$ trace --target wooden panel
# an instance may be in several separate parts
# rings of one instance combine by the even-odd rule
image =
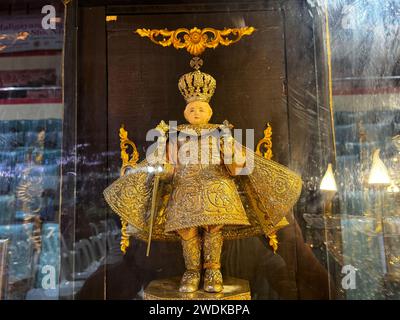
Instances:
[[[64,240],[65,248],[62,250],[72,250],[75,240],[76,198],[76,157],[76,107],[77,109],[76,88],[77,54],[76,53],[77,44],[76,22],[76,4],[71,4],[66,6],[65,37],[66,41],[64,44],[64,66],[69,66],[64,71],[63,85],[64,89],[64,105],[63,126],[62,157],[61,172],[62,178],[60,204],[60,229],[61,235]],[[66,259],[61,259],[60,279],[67,279],[70,275],[69,270],[74,270],[73,262]],[[72,287],[70,292],[65,295],[72,296]]]
[[[77,136],[77,169],[75,241],[87,239],[94,234],[90,224],[100,227],[102,223],[108,216],[108,208],[101,194],[108,184],[107,173],[107,84],[105,22],[105,10],[103,6],[94,8],[80,8],[79,13],[79,26],[78,53],[79,57],[78,88]],[[105,298],[104,280],[98,284],[100,296],[94,296],[88,298]],[[98,272],[102,270],[106,271],[106,264],[99,267]],[[83,262],[76,260],[75,265]],[[74,271],[84,271],[78,269]]]
[[[108,148],[107,141],[107,75],[106,40],[104,35],[105,25],[105,9],[101,7],[80,9],[80,18],[79,51],[78,96],[79,100],[77,118],[77,142],[78,164],[77,201],[79,205],[77,209],[77,238],[86,237],[91,235],[89,230],[87,212],[90,207],[96,208],[98,220],[105,219],[105,202],[101,194],[108,183],[107,178],[107,152]],[[93,30],[99,30],[95,34]]]
[[[229,0],[216,0],[208,2],[200,0],[177,0],[169,3],[151,0],[146,2],[145,4],[134,4],[138,1],[131,1],[127,0],[125,6],[117,5],[117,1],[112,1],[112,5],[107,6],[107,14],[111,15],[156,14],[162,13],[165,14],[169,13],[180,14],[194,14],[215,12],[226,13],[233,13],[250,11],[273,10],[279,10],[281,5],[279,0],[266,0],[262,1],[258,0],[252,0],[237,2]]]

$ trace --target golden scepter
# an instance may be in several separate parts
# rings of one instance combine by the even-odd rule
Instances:
[[[148,257],[150,253],[150,249],[152,237],[152,233],[153,229],[155,213],[157,208],[157,197],[160,178],[160,171],[156,167],[155,171],[153,187],[152,192],[152,197],[150,213],[150,222],[149,229],[147,246],[146,255]],[[165,143],[166,140],[165,135],[166,133],[169,129],[168,125],[163,121],[161,121],[159,125],[155,128],[161,133],[161,136],[157,139],[158,143]]]
[[[150,222],[148,240],[147,247],[146,256],[149,256],[150,252],[151,241],[152,237],[152,233],[154,221],[155,212],[156,208],[156,199],[158,190],[159,182],[160,177],[157,171],[156,172],[154,178],[154,182],[153,186],[152,195],[151,207],[150,216]]]

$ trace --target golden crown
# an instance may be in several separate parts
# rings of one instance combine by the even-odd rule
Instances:
[[[202,72],[196,69],[195,71],[182,75],[179,80],[178,85],[180,91],[187,103],[195,101],[202,101],[209,102],[215,91],[216,87],[216,81],[211,75]]]

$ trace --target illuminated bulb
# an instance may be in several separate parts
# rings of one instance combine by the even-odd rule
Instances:
[[[391,184],[391,180],[389,176],[388,171],[385,165],[379,156],[380,150],[381,149],[376,149],[373,155],[372,165],[371,170],[369,175],[368,184],[375,185],[389,185]]]
[[[325,174],[321,182],[320,186],[320,190],[325,191],[337,191],[337,187],[335,179],[333,173],[332,165],[333,164],[329,163]]]

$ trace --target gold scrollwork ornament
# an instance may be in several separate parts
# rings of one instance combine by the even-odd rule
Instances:
[[[128,137],[128,133],[125,129],[123,123],[119,131],[120,143],[121,156],[122,164],[120,171],[120,175],[123,176],[127,168],[136,166],[137,162],[139,159],[139,154],[137,150],[136,146]],[[125,255],[126,249],[130,246],[128,231],[127,233],[128,222],[121,218],[121,237],[120,246],[121,250]],[[127,150],[130,146],[132,149],[132,153],[128,154]]]
[[[121,157],[122,163],[120,175],[122,176],[125,172],[125,170],[129,167],[134,167],[139,159],[139,155],[136,146],[128,137],[128,132],[124,129],[124,125],[121,125],[120,132],[119,130],[120,143]],[[132,150],[132,151],[131,155],[128,154],[127,149],[131,146]]]
[[[273,154],[272,149],[272,127],[269,122],[268,122],[264,131],[264,136],[258,143],[256,149],[256,153],[259,155],[263,156],[264,158],[269,160],[272,159]],[[278,249],[279,242],[276,233],[272,233],[272,234],[268,236],[269,240],[269,244],[272,248],[275,254]],[[287,219],[283,218],[278,224],[279,225],[287,225],[288,223]]]
[[[228,46],[239,41],[243,36],[252,34],[256,30],[254,27],[232,28],[226,28],[222,30],[218,30],[213,28],[208,28],[200,29],[196,27],[190,29],[184,28],[179,28],[175,30],[161,29],[137,29],[136,32],[142,37],[148,37],[153,42],[164,47],[172,46],[178,49],[186,49],[192,56],[199,56],[204,52],[206,48],[210,48],[214,49],[220,45]],[[231,36],[235,37],[232,39],[229,37]]]
[[[269,122],[268,122],[264,131],[264,136],[258,143],[256,149],[256,153],[262,156],[266,159],[272,159],[273,154],[272,151],[272,127]]]

